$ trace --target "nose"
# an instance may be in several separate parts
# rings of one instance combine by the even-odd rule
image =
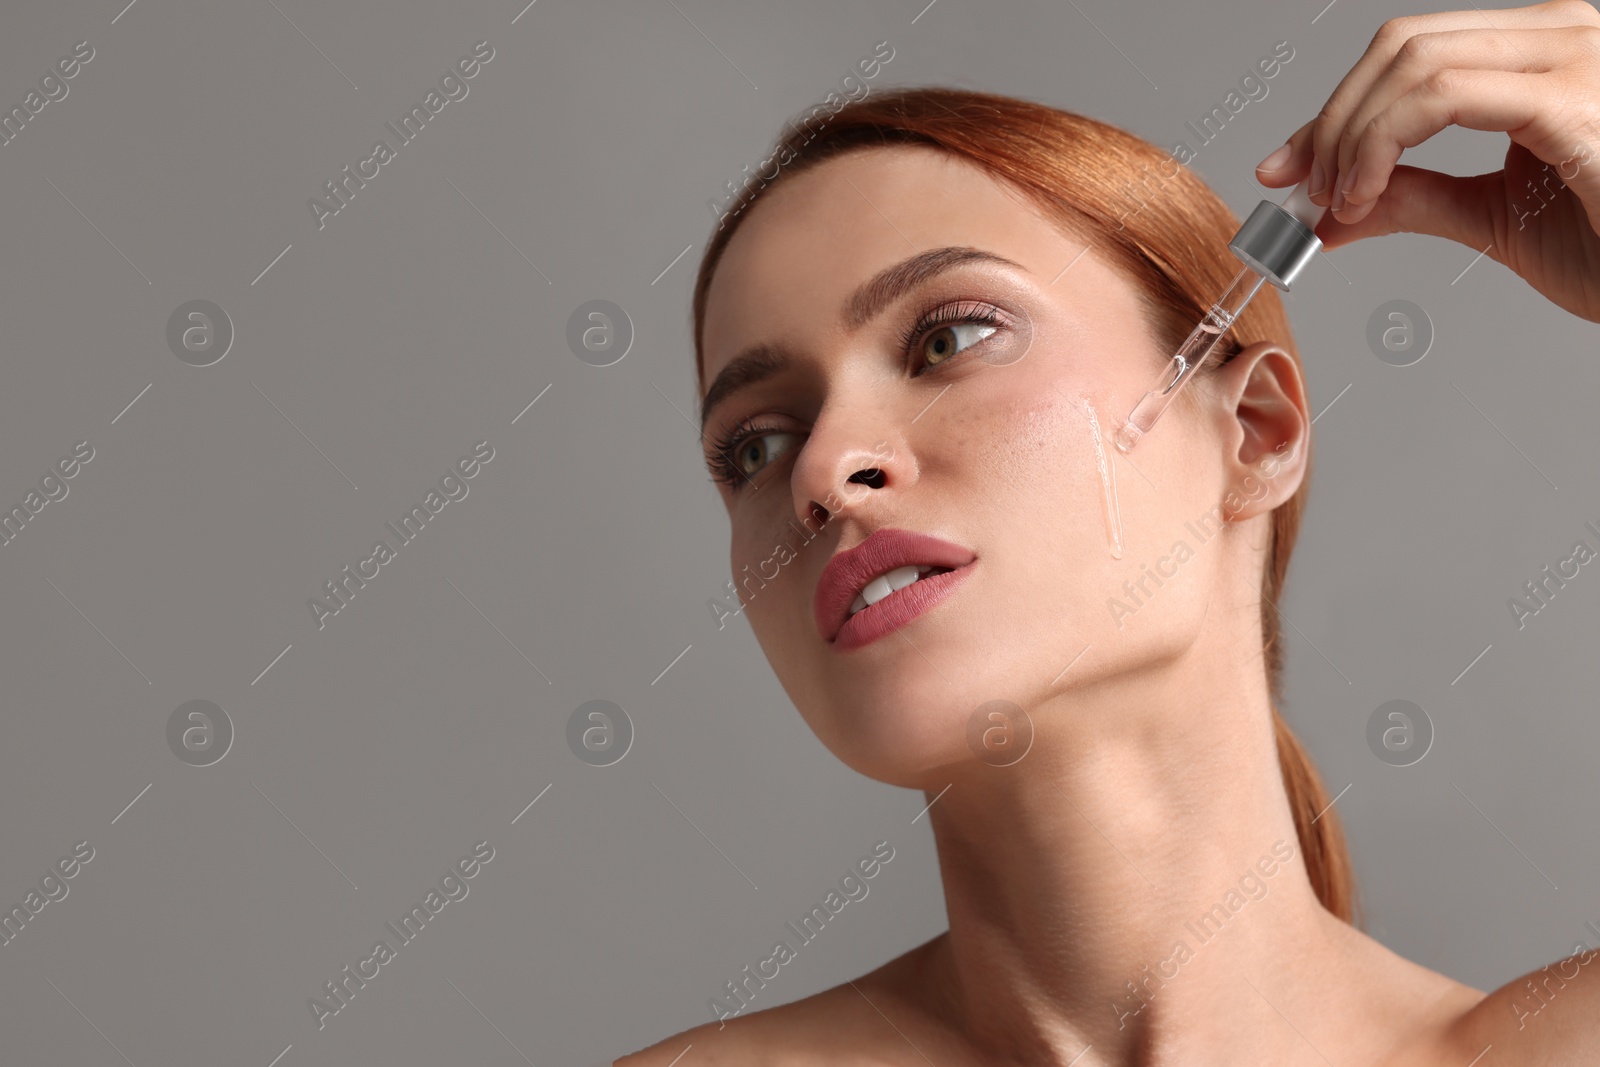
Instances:
[[[819,526],[845,513],[870,508],[882,491],[902,488],[915,480],[914,466],[900,436],[872,418],[846,418],[844,412],[820,415],[798,456],[790,480],[795,517]]]

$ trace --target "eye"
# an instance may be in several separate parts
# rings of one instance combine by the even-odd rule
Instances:
[[[938,367],[1010,326],[1010,320],[998,307],[982,301],[963,301],[925,309],[901,338],[901,349],[918,354],[923,368]],[[736,493],[752,484],[755,477],[807,436],[748,418],[720,433],[708,446],[707,462],[712,480]]]
[[[993,305],[983,302],[965,301],[925,310],[902,336],[902,348],[921,357],[923,367],[933,367],[946,363],[965,350],[988,339],[1007,324],[1006,316]]]
[[[736,492],[750,484],[759,473],[793,447],[793,442],[802,439],[804,435],[747,419],[720,435],[710,445],[708,459],[712,480]],[[773,444],[786,438],[791,439],[789,444]]]
[[[936,365],[949,359],[959,352],[996,332],[997,327],[975,323],[964,323],[959,325],[942,327],[927,336],[922,343],[921,351],[927,365]]]

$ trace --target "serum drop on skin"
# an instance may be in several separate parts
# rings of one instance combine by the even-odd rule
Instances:
[[[1104,447],[1101,429],[1095,410],[1087,398],[1079,398],[1087,415],[1097,456],[1097,464],[1102,484],[1105,509],[1107,536],[1112,557],[1116,559],[1123,558],[1120,517],[1117,501],[1114,470]]]

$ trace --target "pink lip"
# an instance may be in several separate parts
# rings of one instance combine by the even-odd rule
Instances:
[[[853,548],[836,553],[824,569],[814,594],[814,613],[820,635],[840,650],[862,646],[910,621],[946,598],[971,574],[970,565],[978,558],[972,550],[929,535],[883,527]],[[922,578],[852,616],[848,608],[860,591],[873,577],[909,564],[952,568],[948,573]]]

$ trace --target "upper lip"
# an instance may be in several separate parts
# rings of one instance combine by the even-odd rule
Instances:
[[[814,613],[819,631],[825,640],[832,642],[849,617],[849,608],[857,595],[874,577],[908,565],[927,565],[956,569],[971,563],[977,556],[971,549],[925,534],[893,528],[880,528],[854,547],[835,553],[819,577],[814,597]]]

